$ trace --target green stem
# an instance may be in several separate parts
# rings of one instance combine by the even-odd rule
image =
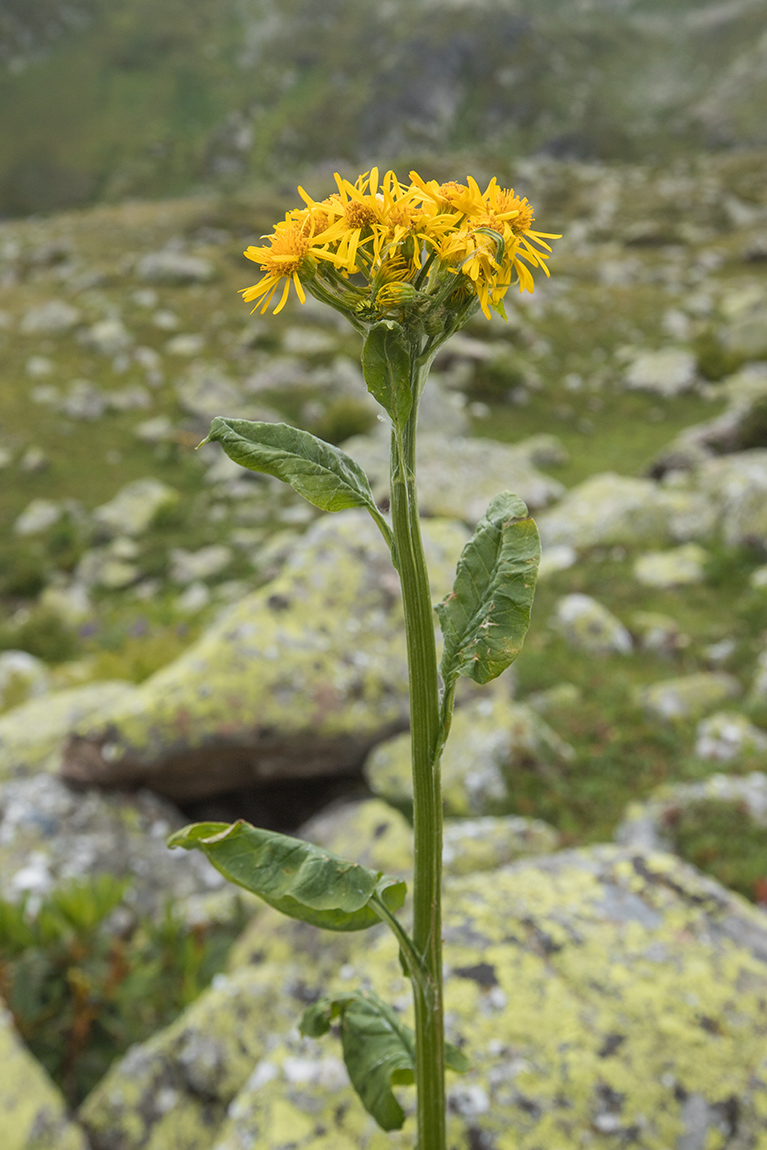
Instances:
[[[413,944],[425,977],[420,982],[413,979],[416,1043],[416,1076],[418,1119],[418,1150],[445,1150],[444,1018],[442,985],[441,920],[442,818],[439,758],[441,727],[439,687],[431,596],[420,528],[415,477],[415,450],[418,398],[422,381],[414,354],[410,381],[414,397],[413,410],[401,434],[395,429],[392,438],[391,499],[392,524],[402,587],[409,671],[414,812],[414,895]]]

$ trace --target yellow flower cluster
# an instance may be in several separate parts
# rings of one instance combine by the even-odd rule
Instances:
[[[244,254],[259,265],[263,274],[258,283],[242,291],[244,300],[266,311],[281,284],[282,289],[274,314],[284,308],[292,281],[301,303],[305,302],[304,287],[316,281],[337,292],[346,286],[372,309],[371,315],[404,308],[429,294],[429,284],[446,272],[456,277],[455,286],[475,295],[488,318],[490,307],[498,308],[509,287],[518,283],[520,291],[533,291],[532,267],[549,274],[545,262],[551,249],[545,241],[559,236],[532,230],[533,212],[528,201],[499,186],[494,177],[483,192],[471,176],[466,183],[426,181],[412,171],[409,185],[402,184],[391,170],[380,179],[375,167],[352,183],[336,174],[337,193],[317,202],[299,187],[305,207],[288,212],[262,246],[250,246]]]

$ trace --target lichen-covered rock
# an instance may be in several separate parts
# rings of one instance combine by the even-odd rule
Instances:
[[[549,624],[564,636],[570,646],[575,649],[597,655],[607,655],[612,653],[627,654],[632,651],[632,642],[630,634],[623,624],[602,604],[586,594],[574,593],[560,598],[557,602]]]
[[[178,500],[178,492],[157,479],[149,477],[130,482],[120,489],[110,501],[96,508],[92,515],[98,528],[110,535],[138,535],[147,530],[160,510],[173,504]]]
[[[703,582],[708,554],[699,544],[690,543],[667,551],[645,553],[638,557],[634,564],[633,573],[638,582],[646,586],[658,587],[663,589]]]
[[[691,476],[690,483],[715,505],[724,541],[731,547],[746,543],[766,544],[767,540],[767,449],[753,449],[721,456],[704,461]]]
[[[209,282],[215,274],[214,265],[207,259],[177,251],[169,248],[144,255],[137,263],[136,270],[138,277],[145,282],[151,283],[177,285]]]
[[[568,761],[572,756],[572,749],[527,705],[510,701],[497,692],[472,701],[456,710],[442,762],[442,781],[445,814],[462,817],[506,813],[510,808],[514,792],[514,771],[525,765]],[[376,746],[365,763],[364,772],[369,785],[376,794],[397,805],[412,804],[412,788],[409,735],[404,734]]]
[[[237,604],[176,661],[147,680],[122,704],[102,711],[97,720],[79,725],[67,751],[64,770],[69,779],[112,784],[143,783],[170,797],[212,794],[263,779],[342,773],[356,768],[372,745],[406,725],[408,709],[403,628],[398,581],[387,550],[374,524],[363,511],[319,519],[296,544],[279,577]],[[467,536],[464,528],[453,522],[431,521],[424,526],[435,601],[452,586],[455,563]]]
[[[71,730],[86,716],[129,696],[135,688],[130,684],[120,681],[101,681],[53,693],[17,706],[0,717],[0,779],[33,773],[43,769],[57,769],[59,763],[56,755]]]
[[[767,751],[767,733],[754,725],[740,712],[719,712],[701,721],[696,732],[695,754],[700,758],[724,762],[733,760],[743,755],[761,754]]]
[[[378,798],[354,803],[344,803],[332,806],[310,820],[300,829],[299,836],[324,847],[343,857],[352,858],[371,869],[409,878],[413,868],[413,832],[411,826],[400,812]],[[515,816],[488,817],[469,819],[447,818],[444,823],[443,858],[445,873],[455,875],[492,870],[524,856],[548,853],[559,847],[559,837],[556,831],[543,821]]]
[[[681,720],[701,717],[727,700],[738,696],[741,692],[740,683],[733,676],[723,672],[701,672],[651,684],[637,690],[637,700],[649,717],[668,721]]]
[[[124,903],[141,914],[163,915],[168,897],[190,921],[205,921],[211,911],[219,918],[223,912],[234,918],[240,897],[236,888],[230,887],[202,854],[168,851],[166,844],[167,836],[187,821],[174,806],[148,791],[130,793],[72,790],[57,778],[44,774],[6,782],[0,789],[0,886],[6,897],[42,897],[62,883],[107,873],[131,880]]]
[[[724,1145],[735,1115],[738,1145],[758,1146],[767,1108],[767,1062],[763,1051],[767,1025],[767,928],[762,914],[671,856],[600,847],[530,860],[495,872],[491,883],[483,874],[450,881],[446,887],[445,949],[448,1035],[468,1052],[473,1068],[463,1077],[448,1076],[449,1146],[475,1146],[496,1150],[531,1150],[543,1146],[634,1146],[646,1150]],[[379,1150],[414,1147],[413,1090],[399,1092],[410,1119],[401,1133],[382,1135],[351,1093],[334,1040],[301,1040],[294,1030],[275,1040],[233,1102],[220,1132],[212,1139],[213,1150],[277,1150],[289,1144],[297,1150]],[[380,934],[373,942],[362,938],[335,983],[340,989],[366,983],[409,1016],[409,990],[399,971],[394,941]]]
[[[642,649],[669,656],[689,645],[690,637],[683,634],[677,621],[671,617],[662,613],[641,611],[633,613],[630,619],[630,626]]]
[[[617,842],[628,848],[645,851],[672,850],[674,845],[673,827],[675,815],[688,806],[704,801],[717,801],[741,804],[755,823],[767,828],[767,775],[761,772],[753,772],[745,776],[734,776],[715,774],[700,782],[681,784],[670,784],[659,788],[647,801],[630,803],[615,834]]]
[[[10,1013],[0,1004],[0,1119],[0,1144],[4,1150],[90,1150],[84,1131],[68,1118],[64,1099],[43,1068],[26,1048],[16,1033]]]
[[[524,444],[514,445],[502,444],[490,439],[467,439],[425,430],[419,437],[418,456],[419,506],[425,515],[455,518],[471,524],[476,523],[484,514],[492,498],[502,490],[511,490],[524,500],[531,510],[544,507],[563,494],[564,489],[561,483],[538,470]],[[352,438],[344,444],[344,450],[360,463],[370,478],[376,497],[388,496],[389,456],[389,441],[381,437],[366,436]]]
[[[23,334],[38,335],[58,335],[68,332],[80,323],[83,314],[77,308],[63,300],[55,299],[36,305],[26,311],[21,321],[20,328]]]
[[[624,384],[628,389],[648,391],[666,398],[670,398],[692,389],[697,381],[696,361],[693,354],[683,348],[669,348],[658,351],[642,353],[632,363],[626,373]]]
[[[694,490],[661,486],[650,480],[620,476],[614,473],[602,473],[590,477],[574,488],[554,507],[542,513],[537,520],[544,545],[565,544],[580,549],[596,546],[635,545],[664,542],[682,542],[709,537],[715,525],[715,509],[706,496]]]

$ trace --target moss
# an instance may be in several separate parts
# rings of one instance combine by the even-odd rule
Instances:
[[[744,803],[710,798],[686,803],[678,809],[667,811],[665,822],[676,851],[685,859],[750,900],[759,903],[767,903],[767,845],[764,827],[753,819]]]

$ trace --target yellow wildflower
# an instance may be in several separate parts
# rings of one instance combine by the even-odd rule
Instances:
[[[315,221],[308,212],[296,211],[287,214],[285,220],[276,225],[272,236],[261,237],[269,241],[268,246],[259,247],[251,246],[244,252],[245,256],[259,264],[264,274],[257,284],[240,291],[245,302],[256,301],[256,308],[262,305],[262,314],[266,311],[279,284],[284,279],[284,289],[274,314],[280,313],[287,300],[292,280],[301,303],[305,303],[305,293],[298,273],[302,266],[307,267],[310,258],[327,260],[336,264],[343,263],[336,254],[327,249],[327,240],[323,233],[315,234]]]

